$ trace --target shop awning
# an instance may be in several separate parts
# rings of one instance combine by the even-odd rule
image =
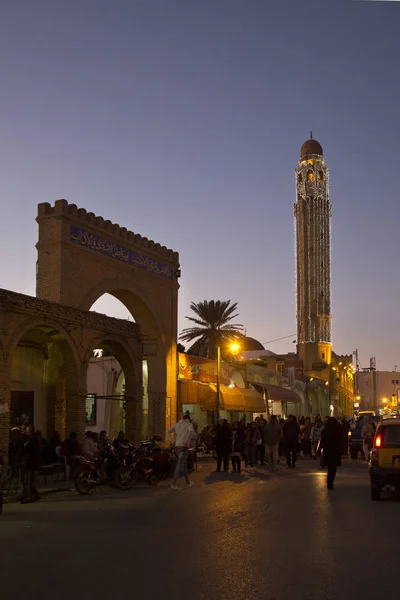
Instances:
[[[179,380],[178,382],[179,400],[180,404],[198,404],[203,411],[214,411],[216,408],[216,387],[211,384],[188,380]]]
[[[273,385],[257,382],[257,386],[262,386],[267,392],[269,400],[274,400],[284,402],[301,403],[301,398],[299,394],[291,389]]]
[[[220,409],[228,411],[249,412],[261,412],[265,411],[265,403],[261,394],[254,390],[220,385]],[[187,380],[178,380],[180,404],[198,404],[202,410],[209,411],[216,410],[216,405],[217,401],[216,394],[216,385]]]
[[[261,394],[255,390],[251,389],[246,389],[240,388],[240,392],[243,394],[246,408],[246,412],[261,412],[261,413],[265,412],[266,408],[265,402],[262,394]]]

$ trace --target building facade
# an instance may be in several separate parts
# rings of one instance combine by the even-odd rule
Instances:
[[[356,393],[358,406],[359,410],[372,410],[384,412],[393,411],[397,411],[399,405],[400,385],[400,373],[395,371],[381,371],[374,369],[367,369],[356,373]]]

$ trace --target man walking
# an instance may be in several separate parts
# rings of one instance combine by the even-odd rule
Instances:
[[[293,415],[289,415],[287,420],[283,426],[283,433],[285,444],[285,451],[287,463],[287,468],[294,468],[296,463],[297,454],[299,442],[299,427],[296,419]]]
[[[175,450],[178,458],[171,488],[176,491],[181,491],[182,489],[177,486],[177,481],[181,474],[182,473],[186,481],[187,486],[191,487],[192,483],[189,477],[187,467],[187,461],[190,442],[195,433],[189,415],[186,413],[180,421],[169,429],[167,433],[171,443],[173,441],[171,435],[173,432],[175,435]]]
[[[370,420],[369,416],[366,416],[362,427],[361,434],[363,441],[363,450],[365,458],[364,464],[368,464],[369,460],[370,452],[372,448],[373,444],[373,440],[375,433],[375,428],[374,423]]]
[[[279,444],[283,436],[282,428],[275,415],[271,415],[269,423],[266,423],[264,427],[264,438],[266,450],[266,461],[268,465],[271,469],[275,467],[278,460],[278,450]]]

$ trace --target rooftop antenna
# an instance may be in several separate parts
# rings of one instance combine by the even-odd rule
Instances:
[[[311,130],[310,133],[310,139],[313,139],[313,135]]]

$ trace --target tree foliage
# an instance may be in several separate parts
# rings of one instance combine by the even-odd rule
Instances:
[[[192,342],[192,345],[188,348],[187,353],[199,356],[215,359],[217,358],[217,349],[220,345],[223,356],[229,354],[228,345],[232,340],[242,336],[243,325],[230,322],[238,316],[236,312],[238,304],[237,302],[231,304],[231,300],[223,301],[205,300],[198,303],[191,303],[190,309],[195,313],[195,316],[187,316],[186,318],[196,325],[184,329],[179,338],[186,342]]]

